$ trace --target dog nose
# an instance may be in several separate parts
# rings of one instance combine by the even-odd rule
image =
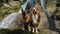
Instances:
[[[35,10],[34,13],[35,14],[36,14]]]
[[[36,13],[35,8],[33,12],[35,15]]]

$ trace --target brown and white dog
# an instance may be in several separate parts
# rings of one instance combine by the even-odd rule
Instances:
[[[23,12],[23,16],[24,26],[24,30],[26,30],[30,31],[29,26],[31,22],[32,22],[31,17],[28,12],[28,10],[27,10]]]
[[[36,5],[35,7],[30,9],[32,21],[33,21],[30,26],[32,27],[32,31],[33,33],[36,29],[36,33],[38,33],[38,28],[39,30],[38,26],[40,21],[40,11],[38,7]]]

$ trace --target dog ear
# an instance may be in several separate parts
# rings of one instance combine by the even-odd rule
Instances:
[[[58,3],[57,2],[56,7],[60,7],[60,3]]]
[[[22,11],[23,14],[23,9],[21,9]]]
[[[22,15],[25,16],[25,11],[24,13],[23,9],[21,9],[22,11]]]

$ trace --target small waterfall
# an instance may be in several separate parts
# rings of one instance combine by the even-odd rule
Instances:
[[[36,3],[35,0],[31,0],[31,7],[34,7]]]
[[[23,4],[21,8],[23,9],[24,12],[26,8],[28,3],[30,0],[27,0],[26,3]]]
[[[47,14],[46,3],[45,5],[45,0],[40,0],[41,4],[41,6],[43,10],[45,13],[46,14]]]

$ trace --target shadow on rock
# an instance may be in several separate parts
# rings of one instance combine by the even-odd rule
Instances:
[[[15,30],[11,31],[6,29],[2,29],[1,31],[0,29],[1,32],[0,33],[3,34],[34,34],[31,32],[27,31],[23,30],[25,31],[21,30],[17,29],[19,30]]]

